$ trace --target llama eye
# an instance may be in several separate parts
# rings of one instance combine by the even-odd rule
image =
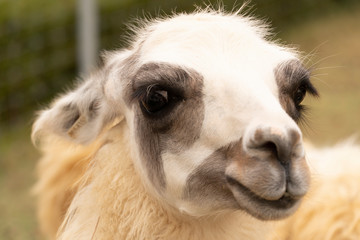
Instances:
[[[168,92],[164,90],[156,90],[150,89],[150,90],[143,99],[140,100],[141,105],[143,109],[144,109],[149,113],[155,113],[159,111],[165,107],[168,103]]]
[[[296,91],[293,99],[296,106],[299,106],[301,102],[302,102],[305,97],[307,89],[305,85],[303,85],[299,87]]]

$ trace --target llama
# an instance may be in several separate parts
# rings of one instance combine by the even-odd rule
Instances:
[[[305,154],[301,131],[296,123],[301,119],[302,101],[307,93],[316,96],[317,92],[310,80],[310,73],[304,66],[298,53],[294,50],[270,41],[266,26],[251,17],[206,10],[146,22],[136,32],[133,43],[126,49],[104,54],[103,66],[71,91],[55,100],[49,108],[41,112],[33,127],[33,139],[40,145],[44,155],[39,166],[40,179],[36,187],[39,198],[39,216],[42,229],[50,238],[73,239],[267,239],[292,236],[286,224],[298,221],[291,218],[278,226],[274,222],[293,215],[309,190],[311,175]],[[311,206],[300,212],[305,213]]]

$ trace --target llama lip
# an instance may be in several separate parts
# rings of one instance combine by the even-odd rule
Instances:
[[[236,200],[241,208],[242,208],[250,214],[259,219],[264,220],[274,220],[284,218],[288,216],[294,212],[297,208],[300,202],[299,198],[292,196],[286,193],[280,199],[276,200],[267,200],[259,196],[254,193],[249,189],[230,176],[225,176],[230,189],[233,193]]]

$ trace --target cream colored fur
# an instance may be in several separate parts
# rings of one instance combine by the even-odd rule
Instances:
[[[197,144],[211,147],[212,152],[240,138],[251,123],[289,126],[298,131],[296,124],[286,113],[279,103],[273,71],[280,62],[298,58],[294,51],[265,40],[266,30],[254,20],[220,13],[199,13],[192,15],[182,15],[168,21],[181,29],[191,29],[193,21],[209,22],[209,29],[206,33],[223,43],[222,48],[217,48],[217,41],[206,41],[207,37],[202,34],[195,37],[187,31],[189,38],[176,42],[179,37],[171,24],[154,22],[138,33],[138,39],[130,49],[107,56],[105,72],[111,69],[109,76],[100,72],[93,75],[79,88],[56,101],[51,108],[43,112],[34,125],[34,138],[40,137],[43,157],[39,165],[39,181],[36,188],[39,199],[39,216],[42,231],[50,238],[73,239],[181,240],[282,239],[300,240],[309,239],[356,239],[360,234],[359,224],[360,206],[359,187],[360,173],[360,149],[352,143],[330,149],[320,150],[308,146],[307,157],[313,173],[313,182],[311,190],[300,209],[293,217],[277,223],[260,221],[240,210],[225,210],[210,213],[203,217],[189,216],[177,205],[165,198],[160,198],[151,187],[137,156],[138,151],[134,137],[134,114],[131,108],[127,107],[121,95],[124,87],[119,80],[120,62],[135,52],[141,55],[136,65],[152,61],[174,63],[181,66],[194,67],[204,76],[205,117]],[[171,179],[178,180],[179,175],[173,174],[173,162],[190,166],[183,174],[188,174],[197,167],[209,154],[196,148],[204,157],[193,159],[163,153],[165,173],[169,186],[175,186]],[[215,25],[229,35],[223,39],[212,35],[212,29]],[[182,192],[183,182],[171,197]],[[241,33],[230,30],[242,28]],[[90,146],[79,145],[91,142]],[[188,155],[194,155],[195,151],[190,151]],[[189,208],[187,212],[197,213]],[[219,66],[215,70],[210,66]],[[203,204],[195,203],[201,208]]]
[[[70,207],[59,235],[59,239],[142,239],[146,240],[157,239],[182,239],[187,240],[194,239],[262,239],[269,228],[268,223],[262,222],[240,211],[232,212],[224,212],[218,215],[201,218],[196,218],[183,215],[162,203],[148,194],[135,170],[130,156],[128,142],[128,129],[123,122],[111,129],[108,135],[103,138],[103,145],[89,162],[90,166],[83,178],[83,182]],[[43,206],[44,211],[53,212],[54,208]],[[57,229],[59,220],[53,222],[52,229]],[[55,231],[52,231],[51,236],[55,237]],[[58,188],[59,192],[65,190]],[[45,192],[48,189],[41,189]],[[84,149],[86,153],[88,149]]]
[[[312,166],[313,178],[313,182],[311,190],[298,212],[290,218],[280,223],[277,230],[273,236],[274,240],[278,239],[295,240],[305,239],[310,240],[355,240],[360,238],[360,146],[355,144],[354,140],[350,140],[334,146],[326,148],[318,149],[311,146],[307,146],[308,159],[310,159],[310,166]]]
[[[99,148],[98,143],[95,143],[86,147],[82,146],[78,146],[53,137],[52,139],[48,138],[42,146],[42,151],[44,156],[38,166],[38,171],[39,179],[34,189],[34,193],[38,196],[38,219],[39,217],[41,231],[46,235],[53,239],[59,227],[75,194],[78,190],[79,183],[88,167],[89,162],[93,154]]]
[[[148,194],[135,170],[129,153],[130,149],[127,139],[128,129],[124,121],[116,126],[96,144],[88,147],[70,146],[65,143],[49,144],[55,148],[47,150],[58,150],[50,152],[43,158],[40,166],[43,171],[37,187],[40,197],[39,207],[42,230],[51,238],[55,238],[56,232],[64,218],[64,213],[74,195],[73,192],[77,192],[59,234],[59,239],[222,239],[260,239],[285,240],[322,239],[326,240],[349,239],[357,239],[360,234],[360,173],[360,147],[351,142],[347,142],[332,148],[318,149],[307,145],[307,155],[313,170],[313,186],[301,207],[293,217],[279,222],[262,222],[251,217],[242,212],[230,212],[206,218],[194,218],[179,214]]]

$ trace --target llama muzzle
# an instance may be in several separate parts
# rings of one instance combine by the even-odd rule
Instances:
[[[233,193],[240,206],[244,208],[257,217],[260,218],[268,219],[269,212],[277,212],[269,214],[271,219],[275,216],[283,217],[296,208],[300,199],[307,193],[310,183],[310,175],[308,167],[305,160],[303,147],[301,139],[301,133],[296,129],[268,126],[270,127],[257,127],[246,133],[251,135],[246,137],[230,147],[227,157],[232,161],[226,169],[226,176],[229,187]]]

